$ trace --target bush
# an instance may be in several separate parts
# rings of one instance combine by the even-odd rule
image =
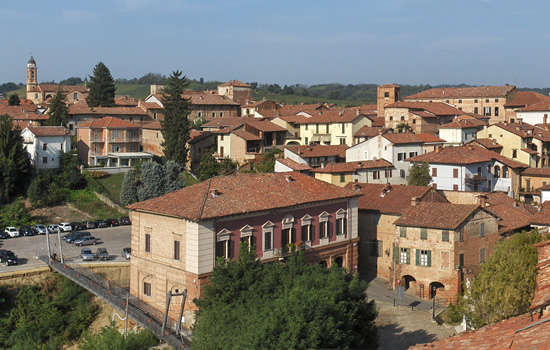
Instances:
[[[451,321],[456,323],[462,321],[463,317],[458,307],[455,305],[451,303],[448,308],[448,314]]]
[[[110,174],[104,171],[90,171],[86,173],[91,177],[95,179],[99,179],[104,178],[110,176]]]

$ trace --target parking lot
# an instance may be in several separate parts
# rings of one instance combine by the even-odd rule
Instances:
[[[12,250],[19,258],[19,265],[5,266],[0,266],[0,272],[4,272],[37,267],[46,265],[36,258],[39,256],[48,254],[46,235],[37,235],[35,236],[28,236],[5,239],[0,239],[0,249]],[[98,247],[106,247],[110,255],[109,261],[115,261],[119,262],[126,261],[121,255],[122,248],[130,247],[131,235],[131,225],[85,230],[89,232],[99,240],[96,245],[85,246],[95,252]],[[61,239],[61,245],[64,258],[69,261],[81,262],[80,256],[80,252],[82,248],[65,242]],[[59,243],[58,234],[49,234],[51,252],[59,255]],[[67,233],[61,233],[62,236]]]

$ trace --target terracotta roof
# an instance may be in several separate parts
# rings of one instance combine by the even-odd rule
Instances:
[[[276,159],[276,162],[278,162],[290,168],[295,171],[305,171],[312,170],[312,169],[308,164],[300,163],[297,162],[289,158],[283,158],[281,159]]]
[[[317,124],[338,123],[342,123],[351,122],[359,118],[365,118],[364,114],[357,113],[357,111],[352,111],[339,108],[333,108],[329,110],[323,110],[312,112],[313,114],[311,117],[301,116],[301,118],[296,119],[296,123],[301,124]]]
[[[239,118],[243,121],[242,122],[260,131],[265,132],[285,132],[288,130],[266,119],[251,118],[243,117],[244,118]]]
[[[238,126],[243,124],[243,118],[237,117],[225,117],[223,118],[214,118],[209,121],[201,126],[203,128],[216,128],[233,127]]]
[[[431,187],[427,186],[391,185],[380,184],[350,183],[344,187],[349,189],[358,188],[358,193],[364,194],[359,199],[358,204],[359,210],[366,210],[389,214],[400,214],[409,207],[411,206],[411,199],[414,197],[421,198],[433,191]]]
[[[38,84],[36,90],[44,92],[56,92],[59,86],[60,86],[62,91],[66,93],[69,92],[77,91],[82,93],[86,93],[88,92],[88,88],[82,85],[67,85],[47,84]]]
[[[542,204],[540,211],[536,212],[530,219],[530,223],[534,225],[539,225],[550,226],[550,201],[547,201]]]
[[[434,118],[438,117],[434,114],[426,111],[423,111],[411,110],[410,113],[423,118]]]
[[[488,124],[488,119],[489,121],[490,117],[482,116],[477,114],[471,113],[466,113],[462,115],[460,115],[455,119],[460,120],[465,120],[478,126],[484,126]]]
[[[442,129],[458,129],[473,128],[477,128],[480,126],[479,123],[475,123],[465,119],[466,120],[454,120],[451,122],[443,125],[438,128]]]
[[[490,205],[483,207],[488,211],[497,217],[501,219],[498,224],[499,226],[499,232],[502,234],[513,232],[530,226],[530,220],[533,214],[525,204],[518,203],[506,194],[501,192],[486,193],[486,202]]]
[[[377,117],[367,116],[367,118],[371,120],[372,124],[372,127],[384,127],[385,125],[385,118],[383,117]]]
[[[385,84],[377,87],[380,88],[392,88],[399,87],[401,86],[390,83],[386,83],[388,84]]]
[[[480,208],[478,205],[464,204],[419,202],[416,206],[409,206],[394,223],[397,226],[404,226],[421,227],[443,229],[449,229],[454,230],[460,225],[476,210]]]
[[[328,110],[328,107],[322,104],[302,104],[300,105],[284,105],[280,107],[279,112],[281,116],[285,115],[286,116],[295,115],[300,112],[304,112],[313,113],[317,110]]]
[[[263,140],[263,138],[246,131],[233,131],[232,133],[241,138],[247,141],[259,141]]]
[[[316,179],[298,172],[285,173],[239,174],[228,176],[216,177],[186,188],[149,200],[133,204],[127,207],[132,210],[149,212],[196,221],[206,220],[236,215],[244,215],[282,208],[288,208],[300,205],[317,203],[325,201],[340,200],[359,196],[355,192]]]
[[[494,140],[487,138],[479,138],[472,141],[473,143],[477,143],[481,145],[483,147],[489,150],[496,149],[501,149],[504,147],[496,142],[496,140]]]
[[[545,95],[530,91],[517,91],[511,99],[504,104],[505,107],[523,107],[539,103],[545,101],[550,101],[550,97]]]
[[[215,134],[209,131],[200,131],[192,129],[190,132],[189,140],[186,143],[193,144],[204,139],[215,135]]]
[[[525,164],[511,160],[495,152],[486,149],[474,143],[463,146],[451,147],[444,147],[439,152],[435,151],[431,152],[407,159],[406,161],[413,162],[423,162],[445,164],[472,164],[485,162],[493,160],[497,160],[506,165],[513,168],[517,168],[528,167]]]
[[[521,173],[522,176],[533,176],[550,177],[550,168],[528,168],[524,170]]]
[[[420,139],[423,143],[442,143],[446,142],[446,141],[440,138],[430,134],[415,134],[416,137]]]
[[[318,173],[337,173],[354,172],[362,169],[385,168],[390,168],[395,169],[393,164],[383,159],[378,159],[376,160],[369,160],[352,162],[336,163],[332,163],[326,164],[324,168],[319,167],[314,169],[313,172]]]
[[[90,107],[86,104],[83,103],[79,104],[73,104],[69,105],[69,115],[111,115],[109,116],[118,115],[126,115],[147,116],[147,112],[139,107],[129,107],[125,106],[111,107]]]
[[[239,106],[239,104],[233,101],[228,97],[222,95],[207,93],[193,93],[185,92],[182,94],[184,98],[189,99],[192,105],[230,105]]]
[[[120,106],[138,106],[138,102],[137,100],[133,98],[129,98],[128,96],[125,96],[121,97],[115,98],[115,105]]]
[[[444,88],[435,88],[405,97],[405,100],[412,99],[427,99],[432,98],[436,99],[451,98],[471,98],[500,97],[505,98],[511,91],[515,90],[515,86],[481,86],[477,87]]]
[[[423,143],[423,141],[414,134],[410,133],[387,133],[381,136],[385,138],[393,144],[406,144],[419,143]]]
[[[509,132],[519,136],[523,138],[529,138],[531,137],[540,140],[544,142],[550,142],[550,132],[543,128],[532,125],[527,123],[522,122],[520,123],[498,123],[493,125]]]
[[[542,242],[533,245],[537,248],[538,257],[537,270],[537,277],[535,295],[529,309],[533,311],[540,308],[542,309],[550,305],[550,240]],[[548,310],[540,310],[548,314]]]
[[[538,153],[537,151],[527,148],[522,148],[521,151],[525,152],[531,155],[537,155]]]
[[[45,114],[37,113],[36,112],[38,106],[33,104],[33,105],[9,106],[9,105],[0,104],[0,115],[7,114],[14,120],[44,120],[49,118],[49,115]]]
[[[118,118],[110,117],[105,117],[100,119],[89,122],[83,123],[76,126],[76,128],[100,128],[115,129],[140,128],[140,126],[135,124]]]
[[[63,127],[53,126],[29,126],[28,128],[34,135],[39,136],[61,136],[70,135],[70,131],[67,129]]]
[[[141,102],[141,106],[144,106],[145,108],[153,110],[154,109],[163,109],[163,107],[156,102]]]
[[[304,158],[317,157],[321,157],[336,156],[345,159],[345,152],[349,147],[346,145],[306,145],[302,146],[286,146],[285,148],[294,153]]]
[[[431,113],[435,115],[443,115],[445,116],[454,115],[452,116],[461,115],[465,113],[460,110],[445,103],[437,102],[407,102],[399,101],[392,104],[386,106],[385,108],[405,108],[413,110],[426,111]]]
[[[150,123],[144,124],[142,126],[143,129],[156,130],[161,130],[161,125],[160,121],[155,121]]]
[[[391,129],[388,128],[363,126],[363,127],[358,130],[353,136],[356,137],[365,137],[369,138],[374,137],[387,132]]]
[[[232,80],[225,83],[218,85],[219,86],[230,86],[241,87],[245,87],[252,88],[252,86],[248,84],[240,82],[241,81],[236,80]]]

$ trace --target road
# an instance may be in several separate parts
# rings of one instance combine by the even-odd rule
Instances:
[[[20,265],[4,266],[0,266],[0,272],[14,271],[31,268],[45,266],[45,264],[36,258],[38,256],[43,255],[47,256],[47,242],[45,234],[36,236],[12,238],[6,239],[0,239],[0,249],[12,250],[20,259]],[[124,247],[130,247],[131,235],[131,226],[123,226],[103,228],[88,230],[93,236],[100,240],[95,246],[87,246],[94,251],[98,247],[106,247],[111,256],[111,261],[116,261],[118,262],[127,261],[119,255]],[[80,262],[79,254],[82,248],[65,242],[61,240],[63,254],[66,259],[73,259]],[[59,254],[58,243],[58,234],[49,234],[51,251]]]

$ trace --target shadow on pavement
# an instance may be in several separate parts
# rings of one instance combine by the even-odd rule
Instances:
[[[413,345],[421,343],[427,343],[435,341],[438,338],[424,330],[408,331],[404,331],[404,329],[396,324],[389,324],[378,327],[379,339],[379,345],[378,350],[393,350],[406,349]]]

